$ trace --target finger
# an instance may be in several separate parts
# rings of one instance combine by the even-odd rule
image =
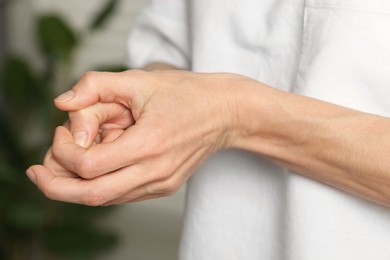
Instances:
[[[45,167],[41,165],[34,165],[28,169],[28,176],[48,198],[55,200],[87,205],[92,206],[97,206],[106,205],[108,202],[120,197],[127,193],[137,185],[144,182],[147,179],[153,179],[152,174],[143,171],[141,167],[133,166],[130,168],[122,169],[94,179],[88,180],[81,178],[58,176],[51,172]]]
[[[49,199],[80,204],[93,204],[91,197],[90,201],[86,200],[87,194],[89,189],[93,186],[85,180],[80,178],[74,178],[59,176],[57,176],[45,167],[41,165],[35,165],[30,167],[28,171],[28,176],[34,176],[34,182],[38,187]],[[97,200],[96,194],[94,199]]]
[[[55,200],[84,204],[93,206],[114,204],[129,201],[138,201],[142,199],[161,197],[160,193],[154,193],[159,189],[165,191],[173,184],[176,188],[179,186],[175,184],[179,179],[182,184],[188,178],[189,174],[194,168],[198,160],[202,161],[206,157],[204,153],[198,152],[190,160],[182,165],[173,177],[163,179],[172,181],[161,181],[161,169],[148,165],[140,164],[132,165],[93,179],[89,179],[61,176],[57,176],[45,167],[40,165],[31,167],[28,171],[28,175],[32,181],[36,183],[41,191],[48,197]],[[159,186],[163,185],[165,188],[157,188],[150,185],[155,183]]]
[[[73,142],[73,137],[69,131],[63,127],[57,127],[53,142],[53,154],[57,162],[63,167],[73,172],[86,179],[91,179],[135,163],[147,154],[149,148],[145,148],[146,136],[143,131],[139,130],[135,125],[126,130],[125,132],[113,141],[105,143],[105,142],[92,146],[86,149],[78,145]]]
[[[151,194],[147,193],[147,192],[143,186],[142,187],[138,187],[131,191],[131,192],[124,195],[115,199],[105,203],[104,206],[115,205],[125,204],[126,203],[131,202],[140,198],[151,197],[160,197],[160,196],[155,194]]]
[[[120,104],[112,103],[98,103],[80,110],[74,111],[69,113],[70,125],[70,130],[74,138],[75,143],[83,147],[88,147],[91,145],[98,133],[100,128],[107,128],[105,129],[116,128],[125,129],[134,123],[130,110]]]
[[[68,119],[66,122],[65,120],[65,124],[64,122],[63,126],[64,127],[69,130],[70,130],[70,123]]]
[[[147,200],[156,199],[161,198],[161,195],[145,195],[143,196],[138,196],[135,198],[131,198],[129,199],[123,198],[113,201],[109,202],[105,204],[104,205],[104,206],[119,205],[123,205],[125,204],[139,202]]]
[[[123,204],[129,202],[136,202],[156,198],[169,196],[177,192],[183,185],[196,169],[211,153],[211,151],[205,149],[201,149],[194,154],[188,155],[183,161],[177,168],[174,174],[168,178],[151,182],[145,182],[135,189],[131,191],[123,196],[109,202],[105,205],[116,205]]]
[[[115,140],[125,132],[125,130],[119,129],[106,129],[108,130],[103,130],[101,134],[101,143],[106,143],[115,141]]]
[[[104,204],[104,206],[117,205],[126,204],[126,203],[143,201],[146,200],[160,198],[166,195],[161,194],[154,194],[147,190],[147,186],[142,186],[135,189],[129,193],[123,196],[110,201]]]
[[[108,130],[99,129],[99,133],[98,134],[95,138],[92,143],[92,145],[96,145],[102,143],[106,143],[115,141],[115,140],[125,132],[125,130],[119,129],[106,129]]]
[[[115,199],[105,204],[106,205],[116,205],[123,204],[129,202],[136,202],[156,198],[169,196],[175,193],[183,184],[187,179],[187,177],[182,176],[181,173],[176,173],[170,178],[166,180],[158,181],[153,182],[144,184],[138,187],[121,197]]]
[[[27,170],[27,174],[31,181],[35,183],[40,190],[45,194],[45,196],[51,199],[56,200],[74,203],[80,203],[78,196],[77,198],[78,193],[73,193],[69,190],[66,197],[61,196],[63,192],[63,189],[57,187],[60,185],[65,185],[66,188],[73,187],[77,187],[82,179],[73,177],[57,176],[53,173],[47,168],[41,165],[33,165]]]
[[[132,99],[131,86],[135,84],[135,81],[139,79],[140,75],[144,75],[146,72],[133,70],[135,71],[129,71],[116,73],[106,72],[89,72],[85,74],[71,90],[61,95],[55,99],[55,105],[60,109],[64,111],[73,111],[85,108],[99,102],[108,103],[114,102],[115,103],[131,102]]]
[[[48,151],[45,156],[43,164],[46,168],[57,176],[77,177],[79,177],[77,175],[72,172],[67,170],[57,163],[53,156],[52,148],[50,147]]]

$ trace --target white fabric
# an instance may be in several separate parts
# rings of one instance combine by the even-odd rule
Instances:
[[[279,88],[368,112],[390,117],[390,1],[384,0],[177,0],[163,1],[151,0],[137,21],[129,41],[130,67],[141,67],[149,62],[158,61],[166,62],[189,70],[207,72],[232,72],[242,74]],[[186,260],[262,259],[281,260],[342,260],[346,259],[363,260],[369,259],[390,260],[390,209],[375,204],[318,182],[287,171],[253,154],[236,150],[227,150],[219,153],[205,163],[191,179],[188,186],[186,214],[179,259]]]

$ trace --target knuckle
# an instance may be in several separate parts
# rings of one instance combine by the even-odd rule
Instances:
[[[164,196],[170,196],[176,193],[179,187],[180,186],[178,182],[174,180],[167,180],[165,184],[163,195],[164,193]]]
[[[172,175],[172,172],[168,170],[167,169],[162,167],[163,168],[161,168],[154,173],[154,181],[165,181],[169,179],[169,177],[173,176]]]
[[[161,195],[164,197],[168,197],[174,195],[177,191],[177,189],[167,189],[169,190],[165,190]]]
[[[163,160],[161,160],[160,168],[161,170],[161,175],[162,179],[167,179],[174,175],[176,171],[177,167],[175,160],[176,159],[168,158],[163,158]]]
[[[95,177],[96,163],[96,159],[90,156],[86,155],[81,157],[76,161],[74,163],[74,168],[76,173],[81,177],[85,179],[90,179]]]
[[[56,200],[57,196],[57,189],[50,185],[48,185],[44,187],[40,187],[40,188],[42,192],[47,198],[52,200]]]
[[[177,181],[172,179],[168,179],[163,182],[159,188],[154,190],[154,193],[163,196],[170,196],[176,193],[180,186],[180,185]]]
[[[97,77],[98,72],[92,71],[88,71],[81,76],[80,83],[87,86],[93,86],[95,84]]]
[[[102,118],[102,114],[100,109],[101,105],[100,103],[90,106],[90,107],[74,111],[69,112],[68,114],[69,116],[70,128],[72,132],[79,131],[84,131],[88,129],[95,128],[99,128],[100,122],[103,122]]]
[[[72,125],[72,121],[76,120],[74,119],[83,118],[88,118],[89,114],[86,112],[88,112],[87,109],[79,109],[81,110],[71,111],[69,113],[70,124]]]
[[[61,158],[62,151],[62,147],[59,145],[55,143],[54,142],[52,148],[51,146],[51,151],[49,150],[47,156],[46,154],[45,159],[47,159],[49,161],[52,157],[57,158]],[[52,153],[51,155],[50,152]]]
[[[43,165],[48,165],[53,159],[52,149],[54,148],[50,147],[48,151],[46,153],[43,161]]]
[[[89,206],[101,206],[105,205],[110,202],[109,197],[106,192],[102,191],[103,190],[90,189],[84,194],[81,200],[82,202],[82,204]]]

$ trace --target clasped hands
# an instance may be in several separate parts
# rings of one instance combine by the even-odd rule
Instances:
[[[182,71],[149,72],[133,70],[119,73],[93,72],[86,73],[73,88],[55,100],[55,105],[61,110],[69,112],[69,121],[56,129],[52,146],[46,154],[43,164],[31,166],[27,171],[28,176],[49,199],[96,206],[118,204],[166,196],[176,192],[203,161],[218,150],[231,147],[237,134],[235,126],[238,119],[235,91],[242,81],[249,80],[241,76],[230,74],[200,74]]]

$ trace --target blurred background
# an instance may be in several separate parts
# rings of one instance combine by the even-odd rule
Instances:
[[[88,207],[51,201],[45,198],[25,176],[25,170],[31,164],[41,162],[45,152],[50,145],[54,127],[64,122],[66,114],[55,109],[53,105],[53,98],[70,87],[85,71],[92,70],[120,71],[126,69],[126,39],[135,17],[146,0],[69,0],[65,1],[41,0],[0,0],[0,255],[0,259],[102,259],[118,260],[127,259],[176,259],[183,213],[184,188],[172,197],[116,207]]]

